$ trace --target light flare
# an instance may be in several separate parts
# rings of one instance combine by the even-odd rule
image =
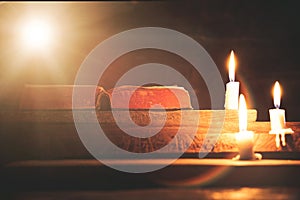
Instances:
[[[49,22],[45,20],[34,19],[23,23],[21,31],[22,35],[22,41],[26,48],[29,49],[41,49],[49,47],[53,41],[52,42],[54,32],[53,28]]]

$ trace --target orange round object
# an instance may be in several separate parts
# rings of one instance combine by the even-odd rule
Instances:
[[[183,87],[171,86],[121,86],[122,87],[117,87],[108,91],[110,95],[111,99],[111,105],[112,109],[164,109],[168,110],[179,109],[192,109],[189,93]]]

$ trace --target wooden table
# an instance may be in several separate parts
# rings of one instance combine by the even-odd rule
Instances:
[[[1,162],[0,169],[1,191],[0,197],[14,199],[59,199],[75,198],[79,196],[85,199],[110,198],[115,199],[148,199],[182,198],[195,199],[232,199],[237,198],[250,199],[254,196],[263,199],[299,199],[300,173],[299,134],[300,122],[287,122],[287,126],[293,129],[296,133],[287,137],[287,147],[275,148],[275,136],[269,134],[269,122],[256,122],[256,110],[249,110],[249,118],[248,129],[255,131],[255,149],[263,154],[263,160],[257,161],[233,161],[232,159],[237,153],[234,133],[238,131],[237,118],[237,112],[229,112],[225,113],[220,132],[214,132],[220,136],[212,151],[203,159],[198,159],[198,153],[207,132],[209,122],[214,115],[225,111],[192,111],[192,114],[200,115],[196,136],[191,139],[187,125],[186,132],[186,137],[193,140],[192,144],[180,159],[163,169],[149,173],[133,174],[122,172],[109,168],[93,158],[87,151],[79,138],[75,127],[71,110],[9,110],[0,112],[0,148]],[[102,127],[106,128],[112,139],[123,137],[111,119],[111,112],[105,111],[98,113],[98,118],[92,122],[89,117],[91,112],[97,116],[94,110],[76,110],[83,113],[79,123],[101,123]],[[163,159],[129,160],[120,155],[119,159],[109,160],[111,155],[107,154],[108,161],[120,165],[155,165],[165,163],[172,152],[176,152],[177,147],[164,153]],[[168,138],[176,128],[180,114],[175,111],[167,114],[167,124],[160,133]],[[132,111],[131,116],[137,122],[144,122],[148,120],[149,114]],[[130,151],[135,151],[141,141],[136,138],[130,141],[133,147]],[[127,144],[128,140],[115,140],[116,143]],[[159,120],[159,113],[153,113],[157,115],[154,119]],[[174,137],[178,140],[182,139]]]
[[[97,113],[93,110],[77,110],[74,112],[79,112],[81,117],[78,123],[86,124],[91,123],[100,123],[105,133],[111,140],[116,145],[128,151],[135,152],[150,152],[165,145],[172,139],[176,140],[176,146],[172,146],[164,152],[165,155],[174,153],[185,147],[191,142],[191,144],[185,152],[186,155],[196,155],[203,146],[204,139],[208,137],[217,138],[216,144],[207,142],[204,145],[210,146],[214,146],[210,154],[215,154],[216,158],[225,153],[234,153],[238,152],[237,146],[235,140],[235,134],[238,130],[238,120],[236,111],[210,111],[206,110],[194,111],[183,111],[189,113],[189,117],[184,123],[184,134],[180,138],[175,135],[180,125],[180,119],[181,115],[179,111],[175,111],[167,112],[167,117],[166,124],[158,134],[151,138],[144,139],[130,136],[119,129],[113,119],[111,111],[102,111]],[[93,158],[83,145],[77,133],[74,123],[72,110],[16,110],[12,111],[0,111],[0,132],[1,136],[0,145],[0,153],[1,163],[11,162],[12,161],[32,159],[63,159],[68,158],[72,159]],[[285,147],[276,148],[275,143],[275,135],[269,135],[270,126],[269,122],[264,122],[256,121],[256,110],[248,110],[248,130],[255,131],[255,151],[270,155],[268,157],[269,159],[273,152],[282,152],[284,156],[296,158],[300,159],[298,152],[300,152],[300,141],[299,136],[300,122],[287,122],[287,126],[293,129],[296,133],[286,136],[287,146]],[[131,118],[137,123],[146,123],[149,119],[149,113],[145,111],[131,111]],[[195,137],[190,131],[191,127],[195,121],[194,115],[199,116],[199,124],[191,128],[196,131]],[[160,112],[154,112],[154,116],[153,120],[159,121],[162,116]],[[214,128],[215,124],[209,125],[213,117],[219,128]],[[211,131],[208,136],[208,128],[211,126]],[[107,152],[108,158],[110,152]]]

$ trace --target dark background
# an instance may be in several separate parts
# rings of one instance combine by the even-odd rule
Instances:
[[[283,89],[283,94],[281,107],[287,110],[287,121],[300,121],[300,107],[298,103],[300,99],[299,88],[300,84],[299,53],[299,22],[300,16],[297,1],[232,1],[142,1],[71,3],[0,3],[0,103],[1,109],[17,109],[23,85],[27,83],[34,84],[73,84],[78,69],[85,58],[94,47],[104,40],[115,34],[132,28],[152,26],[173,29],[181,32],[195,39],[205,48],[217,65],[223,78],[224,84],[228,81],[226,62],[231,49],[235,50],[238,62],[236,74],[236,79],[241,82],[241,90],[246,96],[249,107],[258,109],[258,120],[269,120],[268,109],[273,107],[271,90],[275,81],[278,79]],[[56,30],[56,35],[51,47],[44,51],[34,51],[22,48],[18,39],[20,32],[19,28],[28,16],[45,16],[50,19]],[[143,52],[136,52],[116,60],[112,68],[100,82],[106,89],[110,88],[123,70],[142,63],[155,61],[183,69],[187,64],[175,56],[164,52],[150,50]],[[210,106],[207,92],[199,76],[194,76],[187,70],[187,77],[196,84],[195,88],[197,95],[203,97],[199,107],[206,110]]]

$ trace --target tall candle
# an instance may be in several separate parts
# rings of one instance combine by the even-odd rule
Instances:
[[[247,131],[247,108],[245,99],[243,94],[241,94],[239,100],[239,131],[236,135],[236,140],[239,151],[240,158],[238,159],[243,160],[251,160],[255,158],[253,147],[254,145],[254,133],[251,131]]]
[[[231,52],[228,64],[229,68],[229,80],[230,80],[226,85],[225,102],[225,106],[224,104],[225,109],[232,109],[237,110],[238,108],[239,89],[239,82],[235,81],[235,65],[236,65],[233,51],[231,51]]]
[[[285,111],[284,109],[280,109],[280,105],[281,91],[280,86],[278,81],[276,81],[274,86],[273,93],[273,98],[275,109],[270,109],[269,111],[271,127],[272,132],[276,133],[276,147],[279,147],[280,145],[279,132],[280,134],[285,127]],[[282,138],[284,147],[285,145],[285,138],[283,137]]]
[[[271,125],[271,130],[275,130],[274,131],[283,129],[285,126],[285,111],[284,109],[280,109],[280,105],[281,91],[280,86],[278,81],[276,81],[274,86],[273,93],[273,98],[275,109],[271,109],[269,110]]]

